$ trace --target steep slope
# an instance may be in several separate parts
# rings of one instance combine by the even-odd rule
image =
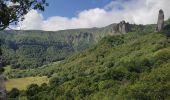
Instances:
[[[114,98],[119,100],[130,99],[159,99],[157,98],[164,99],[168,99],[170,90],[170,48],[170,38],[163,34],[156,33],[152,33],[140,34],[129,33],[128,35],[112,37],[108,37],[104,39],[96,46],[82,53],[72,57],[61,63],[55,71],[53,75],[55,78],[51,83],[55,88],[56,94],[58,98],[62,97],[63,98],[67,98],[66,94],[70,96],[69,98],[101,100],[105,99],[108,100]]]

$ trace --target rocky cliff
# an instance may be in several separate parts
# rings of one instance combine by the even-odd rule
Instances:
[[[116,33],[120,33],[125,34],[131,31],[131,26],[127,21],[126,23],[123,19],[123,21],[119,22],[121,23],[113,24],[113,32]]]

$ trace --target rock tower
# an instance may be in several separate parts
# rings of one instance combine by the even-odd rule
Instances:
[[[120,33],[124,33],[124,34],[130,31],[130,26],[128,22],[127,24],[124,20],[122,21],[118,24],[118,30]]]
[[[125,22],[124,20],[119,23],[116,23],[112,24],[112,28],[113,30],[112,29],[113,33],[120,33],[125,34],[131,31],[131,25],[127,22]]]
[[[158,20],[156,30],[159,32],[163,29],[164,25],[164,13],[162,9],[160,10],[159,11]]]

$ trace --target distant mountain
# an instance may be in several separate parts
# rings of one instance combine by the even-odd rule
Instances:
[[[21,69],[29,68],[33,68],[38,67],[51,62],[62,60],[71,55],[74,53],[81,51],[87,48],[96,43],[104,37],[110,35],[118,35],[123,34],[127,31],[143,31],[143,28],[144,30],[146,26],[138,25],[130,25],[124,22],[122,22],[118,24],[113,24],[102,28],[98,28],[80,29],[67,30],[54,32],[46,31],[16,31],[12,30],[6,31],[1,31],[0,34],[1,44],[2,42],[3,62],[6,64],[10,64],[15,68],[23,68]],[[125,26],[125,29],[121,28]],[[149,26],[152,27],[153,25]]]

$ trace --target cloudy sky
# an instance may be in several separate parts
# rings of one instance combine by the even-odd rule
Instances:
[[[47,0],[49,3],[49,7],[46,8],[45,12],[41,12],[33,10],[32,10],[25,16],[25,20],[24,21],[19,23],[16,27],[16,29],[29,30],[36,30],[55,31],[68,29],[85,28],[98,27],[102,27],[113,23],[117,23],[121,21],[121,20],[125,20],[131,23],[140,24],[153,24],[157,22],[158,13],[159,9],[163,9],[165,14],[165,19],[168,19],[170,16],[170,0]]]

